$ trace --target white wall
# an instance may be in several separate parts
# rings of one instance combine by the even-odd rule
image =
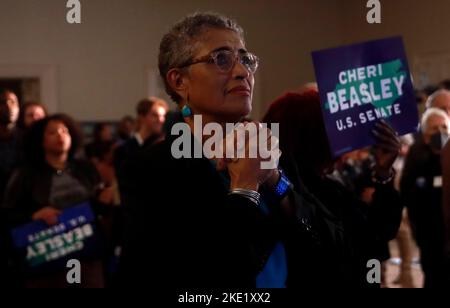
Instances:
[[[278,0],[231,0],[225,1],[177,0],[82,0],[82,25],[70,25],[66,23],[66,0],[0,0],[0,10],[2,17],[0,21],[0,65],[23,67],[27,65],[51,67],[56,73],[56,110],[71,114],[80,120],[114,120],[125,114],[134,114],[134,104],[147,93],[147,69],[156,67],[159,41],[169,26],[185,15],[195,11],[211,10],[227,14],[237,19],[246,31],[247,47],[260,56],[262,63],[258,76],[259,80],[258,99],[262,104],[255,108],[263,112],[265,105],[283,92],[314,78],[310,54],[312,50],[339,45],[343,39],[342,0],[306,0],[300,1]]]
[[[450,0],[419,1],[405,0],[381,0],[381,24],[369,24],[362,18],[368,10],[362,0],[346,0],[342,1],[344,8],[342,17],[345,43],[350,43],[399,35],[403,37],[409,62],[415,81],[415,86],[422,87],[430,83],[438,82],[445,78],[450,78],[450,40],[448,32],[450,28]]]
[[[262,114],[267,104],[287,89],[297,88],[300,84],[314,79],[313,69],[310,52],[314,50],[394,35],[403,35],[408,56],[417,83],[422,78],[420,70],[425,70],[429,76],[424,76],[432,82],[450,73],[450,41],[446,32],[450,27],[450,0],[419,1],[399,0],[382,0],[382,24],[370,26],[365,20],[367,9],[365,0],[231,0],[225,1],[209,0],[82,0],[82,25],[70,25],[66,23],[66,0],[0,0],[0,42],[0,73],[18,67],[19,72],[28,66],[35,71],[42,67],[41,75],[47,76],[47,85],[56,87],[55,96],[47,92],[45,96],[53,109],[69,113],[81,120],[114,120],[125,114],[134,114],[134,104],[148,93],[148,70],[156,67],[159,41],[171,24],[190,12],[211,10],[227,14],[237,19],[246,31],[247,47],[260,56],[262,63],[257,76],[258,87],[255,99],[261,104],[254,108]]]

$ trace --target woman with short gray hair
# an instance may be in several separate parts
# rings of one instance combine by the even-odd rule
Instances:
[[[223,29],[227,29],[234,32],[244,41],[243,29],[233,20],[218,14],[194,14],[177,23],[163,38],[160,45],[159,58],[159,68],[161,77],[165,85],[166,90],[173,100],[178,103],[181,97],[171,88],[167,81],[166,76],[170,69],[179,67],[183,67],[192,60],[196,49],[198,46],[198,36],[208,29],[214,28]]]
[[[312,204],[294,190],[287,176],[275,166],[265,169],[261,167],[264,160],[260,154],[253,158],[245,155],[236,159],[208,158],[204,155],[199,159],[187,157],[175,158],[172,149],[176,136],[168,135],[166,140],[146,151],[126,168],[128,174],[122,182],[122,196],[125,206],[129,208],[131,220],[122,260],[122,270],[128,283],[137,283],[146,277],[161,284],[188,287],[280,287],[323,284],[328,264],[320,259],[325,254],[319,254],[319,219]],[[179,122],[188,127],[191,145],[205,145],[210,136],[197,137],[193,132],[203,129],[207,124],[214,123],[223,128],[229,123],[239,123],[251,113],[254,75],[258,67],[258,58],[246,49],[242,30],[235,21],[221,15],[198,13],[185,18],[174,26],[163,38],[160,46],[159,67],[167,92],[179,106],[181,111]],[[254,125],[259,128],[256,135],[247,135],[244,143],[247,155],[251,141],[262,133],[259,124],[244,122],[243,127]],[[152,251],[150,255],[143,254],[142,246],[148,246]],[[194,120],[194,116],[202,116],[200,125]],[[273,140],[270,131],[266,140]],[[289,265],[288,260],[296,260]]]

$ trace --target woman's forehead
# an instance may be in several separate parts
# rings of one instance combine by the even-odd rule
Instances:
[[[210,52],[214,50],[221,49],[241,50],[245,50],[245,45],[243,41],[241,36],[235,32],[231,30],[221,29],[209,29],[202,33],[202,34],[198,41],[199,45],[198,49],[199,53],[203,51]]]
[[[66,124],[61,120],[56,119],[54,120],[50,120],[48,123],[46,128],[49,129],[49,128],[62,127],[62,126],[66,128],[67,128]]]

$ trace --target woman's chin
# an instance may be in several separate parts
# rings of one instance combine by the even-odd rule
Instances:
[[[238,112],[239,114],[239,116],[244,117],[249,116],[252,110],[252,106],[251,101],[247,101],[249,102],[246,102],[240,107]]]
[[[249,116],[252,110],[252,109],[251,105],[248,106],[244,108],[241,108],[232,113],[232,116],[229,118],[231,118],[229,122],[238,122],[242,120],[244,118]]]

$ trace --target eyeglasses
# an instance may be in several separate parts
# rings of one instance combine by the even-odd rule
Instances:
[[[187,63],[179,67],[180,68],[186,67],[192,65],[199,63],[208,63],[215,64],[219,70],[225,73],[230,72],[235,65],[237,60],[244,66],[245,66],[247,70],[253,74],[255,73],[258,67],[259,63],[258,57],[253,54],[249,52],[238,52],[236,55],[233,51],[227,50],[220,50],[211,53],[205,56]]]

